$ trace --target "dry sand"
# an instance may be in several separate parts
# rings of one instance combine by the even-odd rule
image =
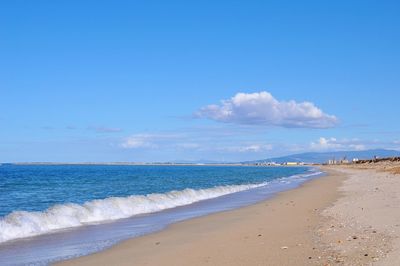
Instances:
[[[165,230],[145,236],[128,240],[102,252],[59,263],[59,265],[367,265],[371,264],[392,265],[400,265],[399,243],[400,229],[400,177],[388,172],[376,171],[374,166],[369,169],[358,169],[342,167],[324,167],[329,175],[306,183],[299,188],[282,193],[272,199],[247,207],[197,218],[172,225]]]
[[[329,167],[344,173],[347,177],[340,189],[343,194],[332,206],[324,210],[321,214],[325,218],[317,232],[319,240],[319,246],[325,246],[323,257],[333,264],[346,265],[400,265],[400,177],[394,169],[398,169],[398,165],[382,163],[365,165]]]

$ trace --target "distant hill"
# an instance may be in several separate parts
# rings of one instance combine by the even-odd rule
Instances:
[[[245,162],[246,163],[269,162],[283,163],[284,162],[294,162],[317,163],[322,163],[326,162],[331,159],[339,160],[346,156],[348,160],[352,160],[353,158],[364,159],[371,159],[375,156],[380,157],[378,158],[400,156],[400,151],[393,150],[379,149],[372,149],[374,150],[352,151],[346,151],[324,152],[311,152],[296,154],[285,156],[265,159]]]

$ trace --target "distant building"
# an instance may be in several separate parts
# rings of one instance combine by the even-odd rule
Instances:
[[[327,164],[329,165],[344,164],[349,164],[350,162],[345,156],[343,159],[339,160],[334,159],[328,160]]]
[[[297,162],[286,162],[285,165],[290,166],[299,165],[299,163]]]
[[[260,166],[276,166],[281,165],[275,162],[258,162],[256,163],[255,164],[255,165]]]

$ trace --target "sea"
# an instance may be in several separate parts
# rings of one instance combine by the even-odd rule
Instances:
[[[0,265],[47,265],[54,262],[98,252],[126,239],[143,235],[158,231],[173,223],[196,217],[246,206],[273,197],[276,193],[297,187],[306,181],[324,174],[316,168],[303,166],[297,167],[262,166],[178,165],[25,165],[3,164],[0,168]]]

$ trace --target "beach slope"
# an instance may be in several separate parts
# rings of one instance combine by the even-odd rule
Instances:
[[[329,175],[309,182],[296,189],[281,193],[275,198],[250,206],[235,210],[210,215],[182,222],[172,225],[163,231],[126,241],[102,252],[59,263],[59,265],[295,265],[320,264],[319,255],[322,251],[315,245],[314,233],[320,222],[320,212],[327,207],[339,196],[337,188],[344,179],[344,175],[331,170]]]

